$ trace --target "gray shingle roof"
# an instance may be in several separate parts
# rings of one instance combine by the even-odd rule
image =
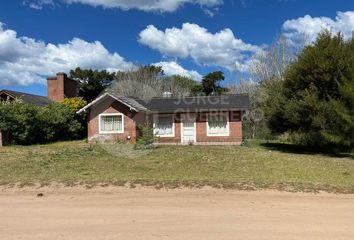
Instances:
[[[195,97],[175,98],[154,98],[146,100],[139,99],[135,99],[130,97],[123,96],[112,93],[106,92],[87,105],[83,108],[78,111],[78,113],[82,112],[91,107],[102,100],[107,97],[111,97],[123,103],[137,111],[148,111],[165,113],[180,112],[196,112],[209,111],[232,110],[237,110],[248,109],[250,106],[250,99],[248,95],[233,95],[235,94],[216,96],[199,96]]]
[[[0,90],[0,93],[4,93],[13,97],[21,99],[24,103],[29,103],[38,106],[44,106],[53,103],[51,100],[46,97],[42,96],[36,95],[20,92],[9,90]]]
[[[153,98],[149,100],[135,100],[144,106],[151,111],[156,112],[167,112],[165,113],[174,112],[181,112],[208,111],[219,110],[246,109],[250,107],[250,99],[248,95],[243,95],[229,94],[231,95],[211,96],[199,96],[195,97],[175,98]]]
[[[131,106],[136,109],[140,111],[147,111],[146,106],[145,106],[138,101],[138,100],[124,96],[120,96],[115,94],[109,93],[112,95],[116,97],[116,99],[118,99],[130,106]]]

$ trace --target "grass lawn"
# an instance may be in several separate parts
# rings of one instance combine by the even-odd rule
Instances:
[[[354,160],[353,155],[343,156],[335,156],[301,152],[300,150],[264,144],[253,144],[249,147],[229,146],[161,146],[151,151],[133,151],[132,146],[119,144],[96,145],[92,146],[82,141],[76,141],[44,145],[26,146],[13,146],[0,148],[0,184],[32,184],[36,183],[45,184],[56,182],[67,184],[115,184],[120,185],[128,183],[132,185],[136,184],[151,185],[158,187],[200,186],[207,185],[218,187],[246,189],[274,188],[284,190],[318,191],[322,190],[331,192],[354,193]]]

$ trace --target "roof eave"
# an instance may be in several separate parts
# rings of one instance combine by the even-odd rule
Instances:
[[[17,97],[11,94],[11,93],[6,90],[0,90],[0,94],[3,93],[4,93],[15,99],[17,98]]]
[[[104,94],[94,100],[90,103],[85,106],[76,112],[76,114],[79,114],[86,111],[88,109],[102,100],[106,97],[108,96],[112,98],[121,103],[130,108],[130,110],[135,110],[133,111],[139,112],[139,110],[132,106],[128,104],[124,101],[123,100],[116,97],[109,93],[104,93]]]
[[[150,113],[183,113],[187,113],[200,112],[198,113],[205,112],[218,111],[216,112],[225,111],[240,111],[249,109],[249,107],[239,107],[237,108],[224,108],[206,109],[196,109],[192,110],[188,109],[184,109],[166,110],[150,110]]]

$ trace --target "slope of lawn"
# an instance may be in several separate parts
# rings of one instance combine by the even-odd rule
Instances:
[[[120,185],[128,183],[132,185],[136,184],[151,185],[158,187],[200,186],[207,185],[218,187],[246,189],[273,188],[285,190],[317,191],[321,190],[335,192],[354,193],[354,160],[353,155],[339,155],[335,156],[323,154],[306,153],[293,149],[289,151],[277,147],[258,144],[249,147],[229,146],[161,146],[153,150],[134,151],[131,145],[113,144],[91,145],[81,141],[31,146],[12,146],[0,148],[0,184],[38,184],[62,183],[70,185],[77,184],[115,184]]]

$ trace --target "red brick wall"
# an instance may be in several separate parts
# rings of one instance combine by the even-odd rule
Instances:
[[[64,98],[64,86],[63,79],[61,78],[55,77],[51,77],[47,79],[47,94],[49,99],[55,102],[59,102],[63,100]]]
[[[242,141],[242,130],[241,111],[232,111],[234,112],[229,112],[229,136],[207,136],[207,113],[199,113],[197,119],[197,126],[196,132],[197,130],[197,143],[202,142],[211,142],[220,143],[224,142],[229,143],[234,142],[238,142],[238,143]]]
[[[93,106],[89,112],[88,121],[88,136],[89,140],[96,136],[103,135],[108,136],[116,140],[120,140],[125,142],[134,141],[137,135],[137,126],[145,121],[145,113],[136,113],[135,111],[131,111],[128,107],[112,99],[106,99],[98,104]],[[124,133],[108,134],[99,134],[99,114],[103,113],[122,113],[124,116]],[[126,139],[130,135],[131,140]]]
[[[197,144],[202,143],[233,143],[237,144],[241,143],[242,139],[242,130],[241,111],[234,111],[229,113],[229,136],[207,136],[207,113],[198,113],[196,123],[196,138]],[[175,137],[160,137],[157,142],[160,143],[177,143],[175,144],[181,143],[181,121],[180,114],[175,114]]]
[[[58,73],[57,76],[53,77],[49,77],[47,80],[47,90],[48,98],[55,102],[59,102],[63,100],[64,100],[65,97],[69,98],[78,96],[77,95],[77,82],[69,78],[67,78],[67,75],[63,73]]]
[[[174,117],[174,125],[175,129],[174,130],[175,136],[173,137],[159,137],[157,140],[158,143],[181,143],[181,125],[180,114],[175,114]],[[167,115],[172,115],[170,114],[164,114]],[[161,115],[165,115],[163,114],[158,114]]]

